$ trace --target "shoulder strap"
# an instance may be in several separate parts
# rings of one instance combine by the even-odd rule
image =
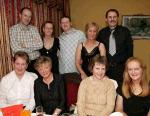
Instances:
[[[98,48],[100,45],[100,41],[98,44]]]

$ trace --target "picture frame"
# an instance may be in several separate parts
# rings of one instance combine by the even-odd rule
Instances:
[[[141,39],[139,38],[143,39],[145,38],[146,39],[150,39],[150,15],[135,15],[137,16],[131,15],[125,15],[123,16],[122,17],[122,25],[128,28],[131,32],[132,38],[135,39]]]

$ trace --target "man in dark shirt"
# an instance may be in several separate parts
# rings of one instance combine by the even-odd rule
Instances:
[[[126,61],[129,57],[133,56],[133,43],[130,32],[126,27],[120,26],[118,24],[119,12],[115,9],[109,9],[106,13],[106,21],[108,25],[108,26],[100,30],[98,36],[97,40],[101,42],[105,45],[106,49],[106,53],[108,60],[109,64],[109,68],[107,72],[107,75],[111,78],[116,80],[119,86],[122,84],[123,78],[124,65]],[[110,40],[110,38],[112,38],[115,40]]]

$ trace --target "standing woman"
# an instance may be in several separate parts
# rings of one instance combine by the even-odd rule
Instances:
[[[150,90],[149,79],[146,74],[146,68],[144,64],[143,64],[141,60],[135,57],[132,57],[127,60],[124,73],[124,78],[123,85],[121,90],[117,90],[119,95],[117,97],[116,106],[115,110],[124,114],[124,116],[150,116]]]
[[[57,54],[59,50],[59,40],[58,38],[54,38],[54,33],[53,29],[54,31],[54,26],[52,22],[48,21],[47,21],[45,22],[44,22],[41,29],[42,33],[42,37],[44,45],[42,49],[40,51],[41,55],[50,57],[52,60],[52,72],[57,74],[59,73],[58,60],[58,54]]]
[[[104,46],[103,43],[101,43],[97,41],[96,40],[97,34],[99,29],[98,25],[94,22],[90,22],[92,23],[87,23],[85,27],[86,38],[88,38],[83,42],[78,44],[76,52],[76,66],[78,70],[81,75],[82,80],[83,79],[93,74],[89,71],[89,65],[93,58],[98,54],[101,56],[105,56],[106,55],[106,51]]]

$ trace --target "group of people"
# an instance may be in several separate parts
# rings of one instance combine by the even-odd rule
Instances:
[[[64,76],[69,73],[78,73],[82,80],[78,90],[77,107],[79,116],[107,116],[114,111],[120,112],[125,116],[150,116],[150,80],[146,74],[146,67],[139,58],[133,57],[133,42],[129,30],[125,27],[118,25],[119,12],[115,9],[109,9],[106,13],[106,21],[108,26],[99,31],[99,27],[95,22],[87,23],[85,27],[85,35],[83,32],[72,27],[71,18],[66,16],[62,17],[60,21],[60,25],[63,31],[63,32],[58,38],[54,37],[54,24],[50,21],[44,22],[41,28],[41,36],[38,31],[34,26],[30,25],[32,14],[30,8],[24,7],[19,14],[20,19],[19,23],[11,27],[9,32],[12,51],[14,55],[13,63],[14,65],[14,70],[2,78],[0,85],[0,107],[4,107],[10,105],[22,103],[25,109],[32,111],[34,110],[35,106],[43,106],[44,110],[47,114],[59,115],[64,111],[66,99],[65,96],[65,87],[63,79]],[[118,88],[113,84],[117,82],[118,84]]]

